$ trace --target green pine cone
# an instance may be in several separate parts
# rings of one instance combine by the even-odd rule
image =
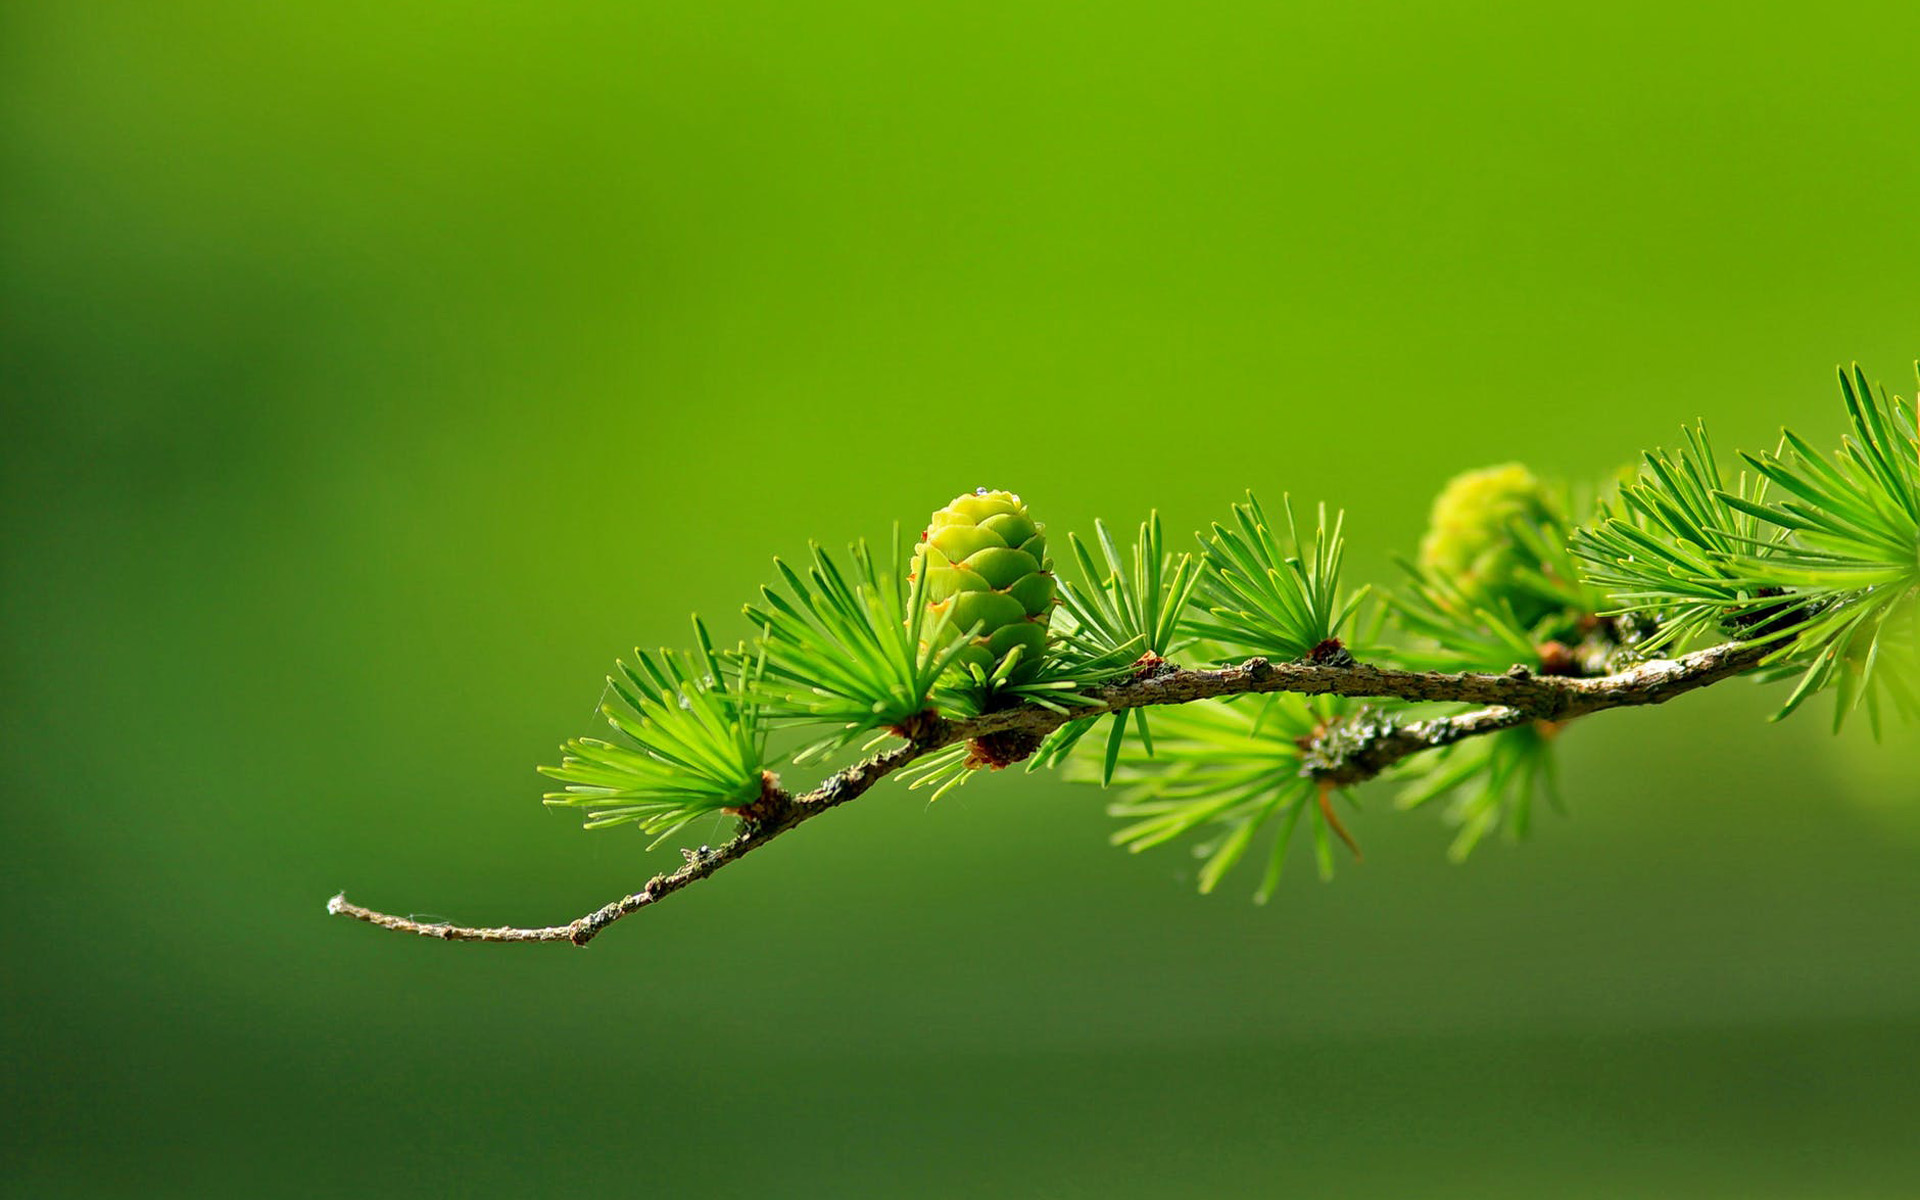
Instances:
[[[1039,666],[1055,601],[1055,583],[1046,553],[1044,527],[1033,521],[1020,497],[1009,492],[982,490],[960,496],[934,514],[915,552],[914,572],[926,571],[926,603],[933,618],[950,612],[950,636],[959,636],[978,625],[971,643],[955,660],[991,675],[1017,647],[1021,655],[1007,678],[1016,683],[1030,678]]]
[[[1516,586],[1515,575],[1520,568],[1537,568],[1541,565],[1526,548],[1516,543],[1509,531],[1514,522],[1529,521],[1556,528],[1561,520],[1545,486],[1523,465],[1511,463],[1460,474],[1449,481],[1432,506],[1429,527],[1420,545],[1419,566],[1432,575],[1451,581],[1472,601],[1491,604],[1501,599],[1509,600],[1522,623],[1530,626],[1554,607],[1535,594]]]

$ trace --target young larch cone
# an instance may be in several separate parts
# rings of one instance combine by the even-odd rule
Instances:
[[[1524,465],[1512,463],[1463,473],[1452,478],[1433,503],[1428,529],[1420,545],[1419,562],[1423,569],[1456,585],[1467,598],[1483,604],[1505,599],[1512,603],[1520,620],[1529,625],[1549,610],[1541,599],[1516,586],[1516,572],[1541,566],[1532,553],[1515,539],[1510,528],[1517,522],[1555,523],[1556,514],[1547,489]]]
[[[934,514],[914,554],[914,573],[926,572],[925,599],[931,616],[949,615],[948,636],[961,636],[972,630],[971,644],[956,658],[990,676],[1017,649],[1020,656],[1007,677],[1016,683],[1031,677],[1040,664],[1055,601],[1056,586],[1046,551],[1044,527],[1033,521],[1021,499],[1012,492],[981,490],[959,496]]]

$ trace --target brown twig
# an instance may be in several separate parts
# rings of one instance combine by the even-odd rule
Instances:
[[[652,878],[642,889],[564,925],[541,927],[467,927],[384,914],[333,896],[326,910],[387,929],[451,941],[504,942],[564,942],[583,947],[610,924],[712,874],[807,820],[858,797],[882,779],[928,752],[985,737],[1031,745],[1067,721],[1130,709],[1250,694],[1285,692],[1487,705],[1473,712],[1404,724],[1382,721],[1330,729],[1315,740],[1306,768],[1322,784],[1346,786],[1362,782],[1411,755],[1535,720],[1561,722],[1604,709],[1658,704],[1754,668],[1767,649],[1729,644],[1595,678],[1537,676],[1518,668],[1503,674],[1414,672],[1361,664],[1271,663],[1259,657],[1229,668],[1148,672],[1086,693],[1094,705],[1063,713],[1029,704],[962,721],[927,720],[915,728],[911,740],[840,771],[803,796],[764,796],[732,838],[717,848],[688,852],[680,869]]]

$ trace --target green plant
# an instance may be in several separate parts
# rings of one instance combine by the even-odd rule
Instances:
[[[1280,882],[1288,849],[1303,816],[1311,814],[1313,850],[1321,877],[1331,877],[1334,867],[1331,838],[1354,845],[1331,804],[1336,789],[1350,802],[1348,791],[1315,780],[1305,761],[1315,739],[1348,708],[1342,697],[1283,695],[1198,701],[1163,714],[1164,729],[1157,750],[1145,744],[1096,776],[1082,759],[1069,764],[1068,777],[1119,784],[1120,795],[1107,812],[1128,822],[1112,835],[1113,842],[1137,853],[1200,831],[1198,889],[1207,894],[1247,855],[1262,832],[1272,831],[1256,900],[1265,904]]]
[[[1095,520],[1095,535],[1105,562],[1097,562],[1077,535],[1067,535],[1084,582],[1060,585],[1064,622],[1090,650],[1126,662],[1138,673],[1155,671],[1193,641],[1182,634],[1181,621],[1201,576],[1191,555],[1168,552],[1157,512],[1143,522],[1129,554],[1124,558],[1105,522]],[[1113,710],[1102,759],[1101,783],[1110,783],[1130,723],[1149,757],[1154,749],[1147,709]],[[1029,770],[1056,765],[1065,760],[1100,718],[1086,716],[1063,725],[1048,737],[1029,762]]]
[[[813,548],[814,564],[803,574],[776,558],[774,565],[786,588],[763,587],[761,604],[746,606],[746,616],[761,630],[759,696],[776,725],[809,730],[812,736],[793,753],[796,763],[818,760],[877,729],[906,729],[933,707],[936,688],[970,643],[966,639],[948,636],[948,613],[934,613],[925,602],[925,576],[909,579],[901,564],[897,529],[889,563],[880,566],[864,541],[849,548],[850,572],[819,546]]]
[[[1836,692],[1834,726],[1864,702],[1878,732],[1883,699],[1905,718],[1916,714],[1915,682],[1907,672],[1879,670],[1882,664],[1910,662],[1920,573],[1920,462],[1913,405],[1872,387],[1859,367],[1839,378],[1851,430],[1830,458],[1788,430],[1775,453],[1742,454],[1756,476],[1740,475],[1729,488],[1702,429],[1688,431],[1688,447],[1674,455],[1648,454],[1649,473],[1622,491],[1621,505],[1593,528],[1577,531],[1573,547],[1622,612],[1643,614],[1661,625],[1653,644],[1685,644],[1719,636],[1770,647],[1761,665],[1763,677],[1799,676],[1781,716],[1824,689]]]
[[[1359,786],[1383,775],[1397,781],[1402,809],[1444,801],[1458,859],[1496,830],[1523,837],[1541,797],[1553,798],[1555,746],[1568,723],[1603,709],[1656,703],[1733,677],[1794,678],[1782,716],[1822,691],[1835,695],[1835,721],[1864,706],[1877,732],[1885,715],[1920,716],[1920,444],[1912,405],[1874,388],[1857,369],[1840,377],[1850,431],[1832,456],[1788,432],[1775,453],[1743,455],[1747,470],[1729,479],[1700,426],[1597,502],[1582,503],[1515,464],[1460,475],[1442,492],[1419,552],[1355,646],[1345,641],[1369,594],[1342,586],[1343,524],[1322,506],[1307,538],[1286,501],[1277,526],[1251,494],[1185,554],[1169,549],[1157,514],[1124,547],[1102,521],[1089,544],[1067,537],[1077,579],[1055,581],[1044,532],[1016,495],[980,490],[938,510],[904,570],[899,536],[884,561],[861,543],[843,563],[819,549],[805,572],[776,561],[779,582],[746,610],[758,636],[722,653],[697,621],[694,652],[662,651],[619,666],[605,714],[615,736],[568,742],[548,803],[585,809],[588,827],[633,823],[662,841],[701,817],[731,816],[738,832],[628,896],[562,927],[477,929],[380,914],[335,896],[329,909],[390,928],[454,940],[589,941],[611,922],[667,896],[893,775],[942,792],[982,773],[1022,762],[1114,788],[1115,842],[1138,852],[1194,837],[1200,889],[1211,892],[1249,856],[1264,862],[1254,894],[1272,895],[1303,823],[1322,876],[1332,874],[1336,840],[1358,853],[1338,812]],[[795,794],[773,772],[781,759],[814,763],[866,744],[818,786]],[[1085,736],[1110,717],[1105,738]]]
[[[633,823],[660,842],[701,816],[747,806],[759,799],[765,786],[766,712],[755,696],[764,666],[764,656],[729,666],[715,651],[703,622],[694,621],[698,649],[690,654],[665,649],[654,655],[636,651],[634,665],[622,661],[608,682],[613,698],[602,703],[601,713],[626,746],[595,737],[578,737],[566,743],[561,764],[540,769],[567,787],[545,797],[547,804],[585,809],[587,829]]]

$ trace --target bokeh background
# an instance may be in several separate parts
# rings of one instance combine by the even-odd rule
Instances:
[[[886,789],[578,951],[438,945],[323,916],[328,895],[477,923],[565,921],[677,859],[540,807],[534,766],[588,728],[607,665],[630,646],[682,642],[692,608],[729,630],[774,556],[912,523],[963,487],[1017,488],[1058,531],[1160,511],[1181,531],[1218,517],[1246,485],[1345,507],[1354,578],[1388,581],[1450,473],[1515,457],[1569,478],[1598,478],[1704,416],[1723,447],[1769,447],[1783,422],[1830,443],[1842,425],[1831,372],[1852,359],[1906,395],[1920,341],[1920,17],[1910,5],[1339,5],[108,3],[14,0],[0,7],[0,387],[5,400],[0,1191],[23,1196],[1167,1196],[1171,1195],[1893,1197],[1920,1195],[1920,736],[1828,736],[1825,711],[1766,725],[1776,695],[1741,685],[1594,722],[1564,738],[1568,815],[1452,868],[1433,814],[1397,815],[1377,788],[1355,826],[1369,857],[1324,886],[1304,867],[1265,909],[1245,876],[1200,899],[1188,857],[1114,852],[1098,792],[1035,777],[982,780],[942,803]]]

